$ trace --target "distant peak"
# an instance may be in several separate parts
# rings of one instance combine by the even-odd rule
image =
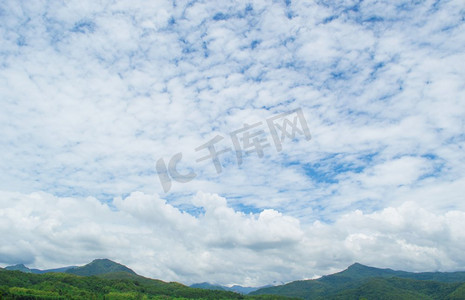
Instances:
[[[5,267],[6,270],[10,270],[14,271],[13,270],[25,272],[30,273],[31,271],[30,269],[23,264],[16,264],[18,265],[10,266]]]
[[[361,264],[357,262],[348,267],[346,271],[364,272],[370,272],[374,270],[379,270],[376,268],[372,267]]]
[[[109,259],[104,258],[102,259],[95,259],[87,265],[97,265],[114,266],[124,266],[116,262]]]
[[[94,259],[91,263],[106,262],[113,263],[117,264],[117,263],[109,259],[105,258],[100,258],[98,259]]]
[[[135,272],[129,268],[123,265],[113,261],[109,259],[104,258],[102,259],[95,259],[90,263],[81,267],[76,268],[68,270],[67,273],[71,273],[71,274],[87,276],[103,274],[115,272],[125,272],[130,273],[135,275]]]
[[[364,265],[357,262],[354,263],[347,268],[351,269],[349,268],[355,268],[366,267],[368,267]]]

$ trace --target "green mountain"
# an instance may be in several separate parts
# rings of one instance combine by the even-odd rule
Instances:
[[[252,292],[265,287],[244,287],[239,285],[235,285],[231,287],[211,284],[207,282],[203,282],[205,283],[198,283],[190,285],[190,287],[197,288],[213,290],[221,290],[230,291],[246,295]]]
[[[71,269],[77,268],[77,266],[67,266],[69,267],[65,267],[50,269],[43,270],[35,269],[31,269],[32,273],[38,274],[49,273],[63,273]]]
[[[18,265],[10,266],[5,267],[5,270],[9,270],[13,271],[14,270],[23,272],[28,273],[32,273],[31,269],[27,268],[24,264],[16,264]]]
[[[454,292],[457,295],[461,295],[462,285],[465,281],[465,272],[459,272],[445,273],[437,272],[415,273],[376,268],[365,266],[357,263],[352,265],[347,269],[341,272],[319,278],[315,280],[308,280],[296,281],[283,285],[260,289],[249,294],[255,295],[264,294],[286,295],[284,296],[299,297],[305,299],[359,299],[363,298],[370,299],[449,299]]]
[[[355,263],[345,270],[341,272],[329,276],[334,276],[349,277],[353,279],[358,279],[370,277],[392,277],[407,278],[421,280],[430,280],[444,282],[465,282],[465,272],[425,272],[417,273],[402,271],[397,271],[390,269],[383,269],[366,266],[358,263]]]
[[[134,271],[122,265],[106,259],[98,259],[82,267],[70,270],[65,273],[48,273],[38,274],[0,269],[0,299],[4,300],[17,299],[103,299],[109,300],[138,299],[214,299],[254,299],[273,300],[290,299],[286,297],[273,295],[247,296],[229,291],[211,290],[192,288],[176,282],[166,282],[137,275]],[[70,274],[77,271],[81,275]]]
[[[190,287],[195,288],[211,290],[226,290],[226,288],[222,286],[218,285],[214,285],[207,282],[202,282],[204,283],[198,283],[190,285]]]
[[[247,287],[236,285],[233,286],[228,288],[228,290],[235,292],[237,292],[243,294],[249,294],[252,292],[265,287],[269,287],[270,285],[259,287]]]
[[[88,264],[81,267],[70,269],[65,271],[66,273],[71,274],[83,276],[88,276],[97,275],[115,272],[124,272],[136,275],[134,271],[127,267],[121,264],[112,261],[108,259],[96,259]]]
[[[382,278],[378,277],[365,280],[357,288],[343,290],[334,295],[329,295],[324,299],[355,299],[402,299],[408,300],[413,299],[436,299],[440,300],[455,299],[465,299],[465,283],[446,283],[434,281],[409,279],[393,277],[389,278]]]
[[[80,267],[72,266],[53,269],[39,270],[41,269],[31,269],[27,267],[23,264],[19,264],[12,266],[8,266],[4,269],[12,271],[14,270],[19,271],[26,273],[42,274],[45,273],[66,273],[83,276],[88,276],[97,275],[114,272],[125,272],[129,273],[136,274],[133,270],[130,269],[125,266],[107,259],[97,259],[86,265]]]
[[[15,271],[0,271],[0,299],[116,299],[196,299],[241,299],[241,295],[229,292],[221,291],[210,291],[190,288],[178,283],[168,283],[159,281],[126,279],[107,279],[94,276],[80,276],[69,274],[59,273],[34,274]],[[133,274],[122,272],[129,276],[138,276]]]
[[[77,267],[75,266],[71,266],[53,269],[39,270],[41,269],[31,269],[27,267],[23,264],[17,264],[17,265],[5,267],[5,270],[15,270],[20,271],[26,273],[42,274],[45,273],[53,273],[66,272],[66,271]]]
[[[357,263],[352,265],[346,270],[314,280],[307,280],[295,281],[284,285],[262,288],[245,295],[231,291],[235,288],[244,289],[248,288],[238,286],[232,287],[217,286],[207,283],[197,284],[190,287],[174,282],[166,282],[137,275],[134,271],[125,266],[107,259],[97,259],[88,264],[81,267],[72,268],[68,267],[54,270],[64,270],[66,273],[55,273],[51,272],[36,274],[36,272],[43,272],[52,270],[42,270],[30,269],[23,265],[10,266],[4,269],[0,268],[0,299],[290,299],[286,297],[297,299],[314,299],[318,300],[329,299],[359,300],[364,299],[436,299],[440,300],[465,299],[465,272],[452,272],[448,273],[436,272],[414,273],[369,267]],[[247,289],[241,293],[247,293]]]

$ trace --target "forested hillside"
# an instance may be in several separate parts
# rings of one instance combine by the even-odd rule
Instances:
[[[283,285],[260,289],[251,293],[256,295],[265,294],[270,294],[301,298],[306,299],[439,299],[465,299],[465,272],[454,272],[448,273],[436,272],[414,273],[402,271],[396,271],[389,269],[381,269],[366,266],[356,263],[344,271],[314,280],[306,280],[296,281]]]

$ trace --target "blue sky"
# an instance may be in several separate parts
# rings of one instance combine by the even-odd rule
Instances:
[[[370,265],[419,271],[464,269],[464,216],[465,72],[460,62],[465,61],[465,4],[461,1],[346,1],[137,1],[133,2],[109,1],[29,2],[3,1],[0,5],[0,230],[3,242],[0,246],[0,265],[25,263],[38,268],[85,263],[97,257],[107,257],[124,263],[143,275],[188,283],[207,281],[224,284],[258,285],[313,277],[340,270],[356,261]],[[196,161],[209,152],[194,149],[221,135],[217,150],[234,147],[229,133],[259,122],[269,147],[244,155],[240,166],[233,152],[218,156],[223,170],[218,175],[211,160]],[[283,141],[282,150],[277,152],[267,126],[267,119],[301,108],[311,134],[310,141],[302,134]],[[163,191],[155,164],[161,158],[167,163],[178,152],[183,154],[178,173],[196,172],[195,178],[185,183],[173,181],[169,191]]]

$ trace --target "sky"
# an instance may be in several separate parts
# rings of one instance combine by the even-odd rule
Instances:
[[[446,271],[465,270],[465,72],[465,4],[462,0],[438,1],[140,1],[3,1],[0,5],[0,267],[21,263],[37,269],[86,264],[96,258],[109,258],[151,278],[185,283],[206,282],[229,285],[259,286],[312,278],[339,271],[356,262],[377,267],[417,271]]]

